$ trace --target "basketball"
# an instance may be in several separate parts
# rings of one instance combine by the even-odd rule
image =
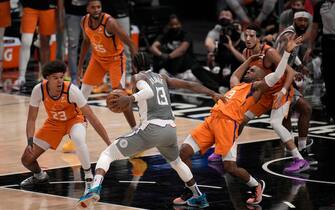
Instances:
[[[112,112],[116,113],[120,113],[124,111],[121,107],[117,106],[115,102],[120,96],[126,96],[128,95],[125,90],[121,89],[115,89],[107,96],[106,101],[107,106]]]

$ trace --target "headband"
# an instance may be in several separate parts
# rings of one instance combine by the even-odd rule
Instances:
[[[305,18],[309,19],[310,18],[310,14],[308,12],[302,11],[298,11],[300,12],[296,12],[294,15],[294,19],[300,18],[303,17],[301,18]]]

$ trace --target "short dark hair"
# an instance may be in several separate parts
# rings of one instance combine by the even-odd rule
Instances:
[[[303,3],[301,4],[305,4],[305,0],[291,0],[290,2],[291,4],[295,2],[299,2],[299,1]]]
[[[170,14],[169,19],[170,22],[172,19],[178,19],[179,20],[178,16],[175,14]]]
[[[54,73],[65,73],[67,68],[66,64],[63,61],[57,60],[49,62],[43,66],[42,71],[42,75],[46,80],[47,76],[48,76]]]
[[[87,4],[88,6],[90,2],[99,1],[101,4],[101,0],[88,0]]]
[[[137,69],[139,71],[143,71],[147,70],[151,68],[152,60],[149,54],[145,52],[139,52],[134,56],[132,60],[133,64]]]
[[[261,36],[261,32],[259,26],[256,25],[251,23],[252,24],[250,24],[246,27],[246,31],[247,29],[256,31],[256,36],[259,37]]]

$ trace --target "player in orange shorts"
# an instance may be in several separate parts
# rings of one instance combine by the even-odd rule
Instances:
[[[81,89],[86,99],[87,99],[94,86],[99,85],[103,82],[103,78],[108,71],[111,83],[113,89],[121,88],[125,88],[125,68],[126,66],[124,53],[124,43],[128,46],[132,55],[136,54],[137,50],[134,44],[126,34],[114,18],[107,14],[102,12],[101,4],[100,0],[89,0],[87,7],[88,14],[82,18],[81,24],[84,39],[82,43],[78,66],[78,76],[82,77],[84,59],[90,45],[92,49],[92,55],[82,81],[82,85]],[[123,113],[124,114],[131,128],[135,127],[136,123],[131,107]]]
[[[1,10],[0,17],[0,89],[1,89],[3,85],[2,83],[2,79],[3,63],[4,59],[3,55],[4,49],[4,38],[5,28],[10,26],[11,24],[11,18],[10,5],[10,1],[8,0],[0,0],[0,12]]]
[[[81,92],[76,86],[64,81],[64,76],[67,66],[62,62],[57,60],[46,64],[43,68],[42,73],[45,80],[35,86],[31,95],[27,122],[26,129],[28,144],[21,158],[22,164],[35,174],[21,182],[21,187],[30,186],[36,184],[43,183],[48,181],[48,174],[42,170],[37,162],[37,158],[50,148],[55,150],[60,143],[63,137],[68,134],[76,145],[78,157],[81,163],[85,173],[86,189],[88,188],[93,177],[92,173],[88,149],[86,142],[86,124],[83,116],[89,121],[107,145],[111,144],[106,130],[93,112]],[[43,125],[36,133],[35,127],[39,106],[42,101],[48,116]]]
[[[27,0],[21,0],[23,7],[21,22],[21,45],[20,49],[19,70],[19,78],[15,82],[13,88],[15,90],[19,90],[21,86],[25,83],[25,75],[30,56],[30,50],[36,28],[38,27],[38,32],[40,36],[40,59],[41,65],[46,64],[49,60],[50,56],[50,52],[49,43],[51,35],[56,33],[57,0],[33,0],[35,1]]]
[[[293,157],[293,161],[284,169],[284,173],[298,173],[309,169],[309,164],[300,153],[294,142],[294,139],[290,132],[282,125],[283,119],[287,116],[292,98],[294,94],[294,90],[292,83],[296,72],[288,65],[286,73],[274,87],[266,91],[258,103],[251,107],[245,114],[245,123],[256,116],[260,116],[271,110],[270,119],[270,123],[273,128],[287,148],[291,153]],[[265,55],[260,59],[253,63],[262,69],[267,73],[271,73],[272,66],[277,66],[280,60],[280,56],[275,49],[265,45],[261,45],[259,38],[257,35],[258,28],[250,24],[245,31],[246,49],[244,52],[246,58],[254,54],[261,53]]]
[[[276,71],[265,76],[265,72],[260,68],[255,65],[249,67],[253,61],[259,59],[260,54],[251,56],[234,72],[232,76],[235,80],[235,86],[224,95],[224,99],[218,101],[211,111],[211,115],[188,136],[181,147],[180,156],[185,163],[191,168],[191,158],[198,150],[202,155],[212,146],[215,144],[215,154],[221,154],[225,170],[232,175],[240,178],[247,185],[253,189],[252,196],[246,202],[253,205],[261,202],[265,184],[262,180],[258,181],[254,178],[243,168],[237,167],[236,163],[237,147],[236,142],[238,135],[239,125],[244,121],[244,113],[261,98],[261,94],[276,84],[284,74],[290,53],[302,39],[300,36],[297,40],[290,39],[287,45],[286,51],[276,69]],[[174,204],[184,204],[187,199],[187,192],[180,197],[174,200]],[[243,74],[244,83],[240,83]]]

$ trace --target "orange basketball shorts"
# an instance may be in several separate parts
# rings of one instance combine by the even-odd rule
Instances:
[[[26,7],[24,8],[23,9],[23,13],[21,21],[21,32],[24,33],[34,33],[37,26],[38,24],[38,29],[40,34],[43,35],[51,35],[55,33],[56,31],[56,10],[54,9],[42,10],[38,10]]]
[[[110,62],[104,62],[98,61],[93,54],[90,60],[90,61],[83,78],[83,83],[94,86],[96,85],[100,85],[103,81],[103,79],[106,73],[109,72],[110,80],[113,89],[116,89],[122,87],[124,88],[125,84],[125,77],[126,57],[124,56],[116,56],[112,58]]]
[[[78,116],[70,120],[64,122],[47,119],[44,123],[42,127],[36,132],[35,137],[46,142],[50,145],[51,149],[56,149],[60,143],[63,137],[67,134],[69,134],[70,131],[73,126],[74,125],[78,123],[84,123],[84,117],[81,115],[76,115]]]
[[[10,26],[11,24],[11,18],[10,5],[10,1],[6,1],[4,2],[0,2],[0,27],[5,27],[3,28]]]
[[[197,127],[191,134],[191,135],[198,145],[200,149],[201,154],[204,154],[211,146],[215,144],[215,154],[221,154],[222,156],[226,156],[238,136],[238,125],[236,121],[232,120],[221,113],[222,112],[217,111],[216,112],[212,112],[210,116],[206,118],[204,122]]]

